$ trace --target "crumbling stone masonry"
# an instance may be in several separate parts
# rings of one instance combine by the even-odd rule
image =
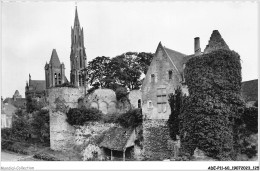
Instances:
[[[67,123],[66,119],[67,119],[66,113],[69,108],[76,108],[78,104],[78,100],[82,95],[83,94],[81,89],[77,88],[59,87],[54,88],[48,89],[49,93],[48,101],[49,105],[50,123],[50,145],[51,149],[59,151],[65,151],[71,147],[72,147],[74,142],[73,143],[74,138],[75,128]]]

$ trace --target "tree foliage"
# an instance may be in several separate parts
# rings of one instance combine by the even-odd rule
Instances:
[[[139,89],[141,84],[141,75],[146,73],[152,59],[153,55],[150,53],[140,52],[142,53],[132,52],[129,52],[122,54],[110,59],[109,57],[97,57],[88,63],[88,74],[89,82],[91,86],[98,85],[104,88],[111,88],[113,89],[118,86],[126,87],[130,90]]]
[[[93,59],[93,60],[88,63],[88,81],[90,84],[91,85],[95,85],[93,84],[97,83],[102,87],[104,87],[106,83],[105,79],[109,76],[108,70],[109,72],[108,66],[110,62],[110,58],[109,57],[101,56],[102,57],[97,57]]]
[[[31,95],[28,95],[26,98],[26,111],[29,113],[31,113],[35,111],[39,111],[40,109],[44,107],[44,104],[40,102],[39,102],[35,99],[32,98]]]
[[[40,142],[49,143],[50,139],[50,127],[49,122],[50,124],[49,112],[48,110],[42,109],[42,110],[32,113],[31,124],[31,129],[32,127],[31,134],[32,134],[36,135]]]
[[[136,127],[142,124],[142,113],[141,109],[133,109],[123,114],[119,115],[116,121],[118,123],[122,126],[125,127]]]
[[[29,140],[30,136],[31,130],[30,122],[28,113],[22,110],[17,110],[15,114],[13,115],[12,122],[12,138],[16,139],[20,141],[25,141]]]

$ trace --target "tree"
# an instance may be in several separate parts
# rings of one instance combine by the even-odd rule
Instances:
[[[140,67],[136,61],[134,59],[132,55],[128,51],[128,54],[123,54],[115,57],[111,59],[111,61],[109,65],[110,72],[109,72],[112,77],[114,80],[114,82],[118,84],[126,87],[131,90],[134,89],[139,89],[141,84],[140,79],[141,74]]]
[[[179,123],[180,125],[179,117],[182,111],[183,103],[183,96],[182,91],[180,87],[179,87],[175,90],[175,94],[170,94],[169,97],[169,102],[171,109],[171,113],[168,120],[168,123],[170,134],[171,139],[176,140],[176,135],[178,135],[180,134],[179,129]]]
[[[153,58],[153,54],[152,53],[140,52],[142,53],[138,53],[136,59],[135,59],[137,63],[138,63],[142,72],[142,73],[146,74],[150,65],[151,62]]]
[[[91,86],[97,85],[97,83],[104,88],[110,88],[114,89],[119,86],[126,87],[130,90],[139,89],[141,84],[141,75],[146,73],[147,71],[153,56],[151,53],[147,53],[143,52],[142,53],[132,52],[128,52],[117,56],[111,59],[108,57],[103,56],[101,57],[97,57],[88,63],[88,80]]]
[[[31,129],[31,134],[37,135],[40,142],[50,143],[49,142],[50,138],[50,132],[49,121],[50,123],[49,115],[49,111],[47,110],[42,109],[42,110],[32,113],[31,125],[32,131]]]
[[[97,57],[93,59],[93,60],[88,63],[88,80],[90,84],[91,85],[92,85],[98,82],[99,83],[101,87],[103,87],[105,83],[104,80],[108,75],[109,77],[108,69],[108,65],[110,62],[110,58],[108,57],[103,56],[101,57]]]
[[[13,115],[12,124],[12,136],[16,139],[20,140],[25,141],[29,139],[31,129],[30,126],[29,115],[24,111],[19,109],[19,110],[15,111],[17,112]]]
[[[31,113],[35,111],[39,111],[44,105],[40,102],[37,102],[37,100],[32,98],[31,95],[28,95],[26,98],[26,111],[29,113]]]

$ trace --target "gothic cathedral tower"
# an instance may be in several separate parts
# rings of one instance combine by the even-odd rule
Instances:
[[[87,83],[85,82],[86,80],[86,65],[87,59],[85,51],[84,43],[84,39],[83,28],[80,27],[79,19],[78,17],[77,6],[76,8],[75,15],[74,26],[75,27],[71,28],[71,50],[70,57],[71,67],[70,78],[71,84],[75,85],[76,86],[83,86]]]
[[[46,88],[54,87],[58,85],[60,85],[66,82],[67,82],[65,75],[65,67],[64,63],[60,63],[60,61],[58,55],[56,51],[56,49],[53,49],[51,56],[51,58],[49,64],[46,63],[45,68],[45,76]],[[29,80],[29,85],[30,83],[30,78]]]

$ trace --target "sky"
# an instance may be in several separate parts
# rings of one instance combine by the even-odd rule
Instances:
[[[258,10],[257,2],[241,1],[233,2],[201,1],[197,2],[187,1],[78,1],[77,6],[80,23],[84,30],[84,37],[87,59],[89,61],[98,56],[106,56],[113,57],[129,51],[142,52],[155,52],[158,44],[161,41],[164,46],[182,53],[189,55],[194,53],[194,37],[200,37],[201,48],[203,51],[207,43],[213,30],[218,30],[231,49],[239,53],[241,57],[242,71],[242,80],[245,81],[258,78]],[[26,81],[28,81],[30,73],[33,80],[44,80],[45,76],[44,65],[50,60],[52,49],[56,49],[61,62],[65,62],[65,73],[69,80],[70,66],[71,28],[74,24],[75,8],[75,1],[59,2],[52,1],[46,2],[28,2],[2,2],[1,19],[1,70],[1,89],[3,97],[11,97],[17,89],[24,98]]]

